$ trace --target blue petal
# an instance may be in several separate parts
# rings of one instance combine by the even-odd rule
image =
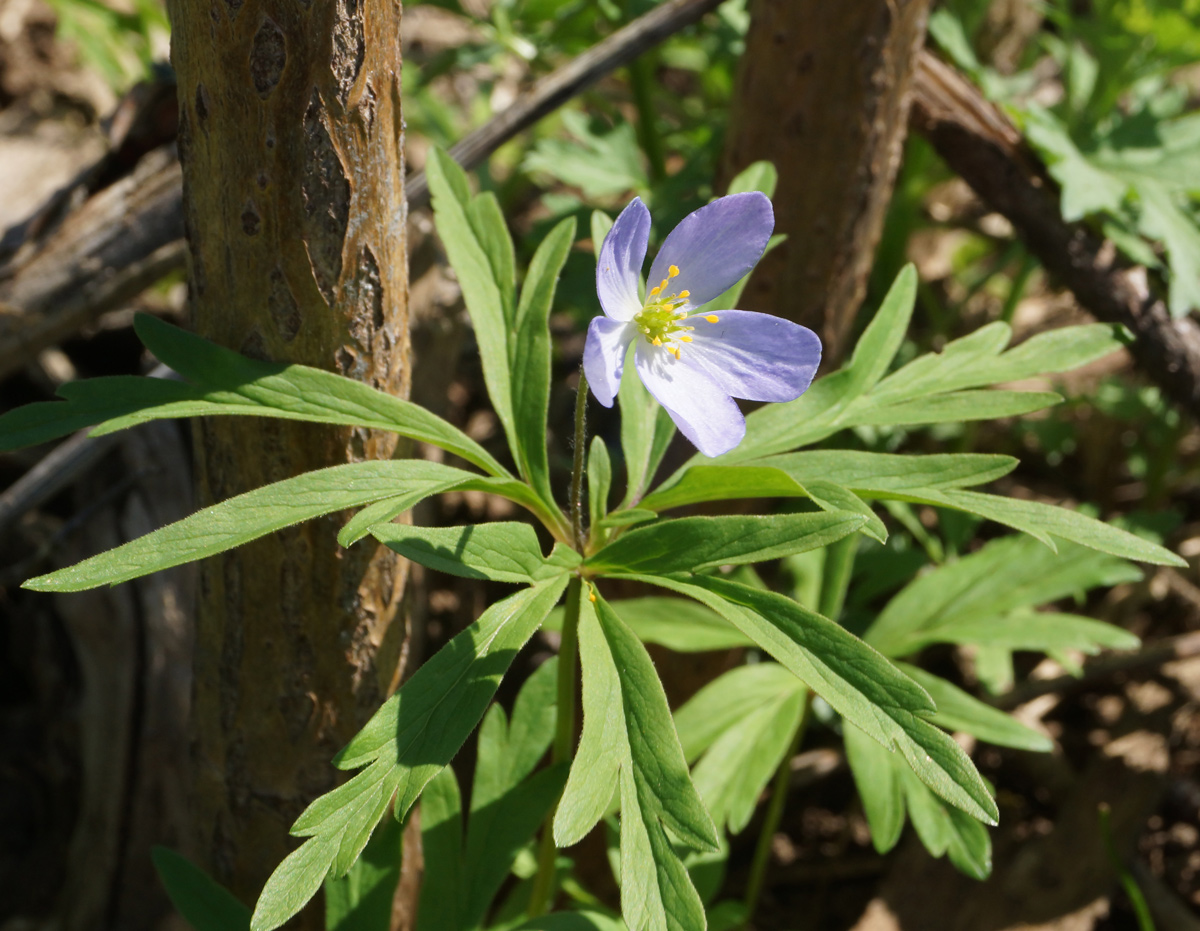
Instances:
[[[598,297],[605,314],[615,320],[628,321],[641,310],[642,303],[638,295],[641,270],[647,249],[651,220],[649,212],[639,197],[635,197],[618,217],[605,239],[599,255],[596,276]]]
[[[640,339],[635,350],[635,363],[638,373],[649,392],[667,411],[681,432],[706,456],[715,457],[729,451],[740,443],[745,434],[745,420],[736,403],[711,378],[705,370],[689,362],[687,355],[678,360],[662,348],[653,346]]]
[[[751,270],[760,258],[773,230],[773,211],[769,198],[758,192],[748,192],[719,198],[689,215],[670,233],[655,259],[648,280],[648,287],[654,287],[667,277],[671,265],[677,266],[681,272],[666,289],[668,293],[689,290],[691,305],[699,306],[719,296]]]
[[[705,316],[692,316],[687,322],[696,328],[692,331],[693,342],[682,347],[682,358],[695,361],[721,389],[734,397],[757,401],[783,402],[795,399],[807,390],[819,366],[822,350],[820,339],[812,330],[776,316],[737,310],[714,311],[717,323],[708,322]]]
[[[612,407],[620,382],[629,343],[637,333],[636,328],[630,324],[598,315],[590,323],[584,351],[583,366],[591,391],[603,406]]]

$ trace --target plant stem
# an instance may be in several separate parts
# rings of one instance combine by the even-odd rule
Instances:
[[[586,544],[583,532],[583,509],[582,496],[584,465],[586,453],[586,407],[588,386],[585,373],[581,364],[574,417],[575,426],[573,459],[569,498],[570,517],[574,548],[583,556]]]
[[[558,658],[556,699],[557,703],[556,726],[551,758],[553,764],[565,763],[571,759],[575,725],[575,669],[578,658],[578,624],[583,583],[579,577],[573,577],[568,586],[564,620]],[[557,848],[553,836],[553,822],[557,809],[557,802],[543,823],[538,859],[538,869],[531,893],[527,914],[532,918],[544,914],[550,904],[553,889]]]
[[[575,712],[576,668],[578,660],[578,626],[583,584],[582,579],[577,576],[571,579],[568,585],[564,620],[559,650],[556,686],[556,728],[552,749],[552,764],[564,764],[571,760],[575,728]],[[574,547],[581,555],[585,550],[582,492],[586,438],[586,407],[588,386],[586,376],[581,365],[576,401],[573,460],[569,496],[570,521]],[[553,837],[553,822],[557,809],[557,802],[543,824],[538,859],[538,870],[534,881],[527,913],[532,918],[544,914],[550,904],[553,891],[557,848]]]
[[[804,737],[810,716],[812,691],[806,697],[800,721],[784,756],[775,774],[771,796],[752,861],[745,899],[746,917],[743,929],[748,928],[753,918],[763,887],[770,856],[771,843],[781,821],[790,781],[792,758],[796,755]]]

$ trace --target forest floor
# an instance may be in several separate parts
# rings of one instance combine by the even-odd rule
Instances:
[[[1115,931],[1140,927],[1122,876],[1145,896],[1159,931],[1200,930],[1200,497],[1182,492],[1169,500],[1182,519],[1167,542],[1193,563],[1189,570],[1148,569],[1142,582],[1120,586],[1086,605],[1087,612],[1138,634],[1145,645],[1137,657],[1098,657],[1075,679],[1050,660],[1018,664],[1018,686],[1029,699],[1010,703],[1018,718],[1055,738],[1056,750],[1046,755],[970,745],[980,770],[994,785],[1000,808],[992,876],[978,883],[928,855],[910,829],[896,850],[883,857],[874,852],[839,741],[817,729],[792,764],[792,786],[783,823],[772,840],[772,865],[755,927],[761,931],[1016,931]],[[88,689],[88,645],[63,602],[18,591],[15,573],[99,494],[121,493],[121,466],[112,462],[29,513],[0,542],[0,930],[35,929],[61,909],[93,788],[83,730],[111,700]],[[0,232],[18,223],[106,151],[104,122],[117,100],[96,76],[80,69],[53,39],[53,21],[37,3],[0,6]],[[1018,470],[1007,490],[1018,495],[1131,507],[1147,489],[1120,471],[1118,454],[1138,424],[1117,425],[1083,411],[1075,424],[1078,446],[1066,461]],[[56,385],[75,377],[140,372],[145,363],[124,308],[108,313],[0,384],[0,410],[50,397]],[[485,443],[494,438],[495,421],[482,406],[479,374],[464,343],[425,334],[416,337],[461,348],[436,396],[421,398]],[[473,584],[428,572],[417,612],[432,648],[470,622],[483,602]],[[730,654],[675,656],[659,650],[654,656],[675,704],[734,661]],[[1018,337],[1080,318],[1069,298],[1042,284],[1017,309]],[[426,321],[458,313],[456,288],[435,265],[413,276],[413,317]],[[929,288],[955,289],[950,231],[913,240],[909,248]],[[733,845],[725,895],[736,896],[744,888],[762,811]],[[466,495],[442,498],[431,518],[452,521],[502,515],[489,498]],[[46,449],[0,455],[0,489],[19,478]],[[978,210],[961,184],[943,188],[926,208],[936,212]],[[1081,373],[1072,393],[1083,394],[1103,376],[1138,379],[1127,359]],[[184,290],[177,286],[149,294],[141,305],[182,320]],[[577,367],[582,340],[563,323],[558,369],[564,377]],[[154,883],[147,865],[129,873],[130,895]],[[953,670],[961,659],[950,649],[924,658]],[[1183,444],[1200,450],[1200,429],[1185,423]],[[414,216],[414,250],[418,249],[427,218]],[[613,895],[612,880],[596,870],[599,893]],[[76,535],[108,512],[85,513]],[[563,395],[551,405],[566,418],[570,399]],[[543,642],[526,658],[531,664],[548,649]],[[1103,835],[1101,812],[1106,806],[1111,833]]]

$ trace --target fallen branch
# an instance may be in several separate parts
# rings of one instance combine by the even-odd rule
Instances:
[[[1142,371],[1174,401],[1194,416],[1200,416],[1200,324],[1190,317],[1172,319],[1164,302],[1149,291],[1145,270],[1123,262],[1110,242],[1105,242],[1084,225],[1062,220],[1057,189],[1038,159],[1006,116],[957,70],[924,51],[917,66],[910,122],[933,146],[944,161],[968,183],[988,207],[1009,219],[1028,249],[1055,278],[1072,291],[1081,306],[1100,321],[1125,325],[1137,338],[1128,348]]]

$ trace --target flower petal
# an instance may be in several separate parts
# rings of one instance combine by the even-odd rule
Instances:
[[[684,218],[668,236],[652,265],[648,283],[651,288],[667,277],[670,265],[680,268],[680,275],[672,281],[668,293],[688,289],[691,305],[698,306],[716,298],[750,271],[762,255],[773,229],[774,221],[770,200],[760,192],[748,192],[719,198]]]
[[[591,391],[603,406],[612,407],[621,379],[629,343],[637,333],[636,328],[628,323],[598,315],[590,323],[584,350],[583,366]]]
[[[758,401],[782,402],[796,399],[807,390],[819,366],[822,350],[820,338],[812,330],[776,316],[737,310],[728,310],[689,318],[689,324],[695,327],[691,334],[693,341],[682,349],[683,358],[694,360],[722,390],[735,397]],[[717,322],[709,322],[705,316],[716,316]]]
[[[635,363],[638,373],[649,392],[667,411],[681,432],[706,456],[715,457],[737,446],[745,435],[745,420],[736,403],[709,376],[705,370],[683,359],[677,360],[663,348],[653,346],[641,339],[635,349]]]
[[[642,303],[638,295],[641,271],[647,249],[651,220],[649,212],[640,198],[635,197],[619,216],[603,242],[597,264],[597,293],[605,315],[616,320],[627,321],[640,311]]]

